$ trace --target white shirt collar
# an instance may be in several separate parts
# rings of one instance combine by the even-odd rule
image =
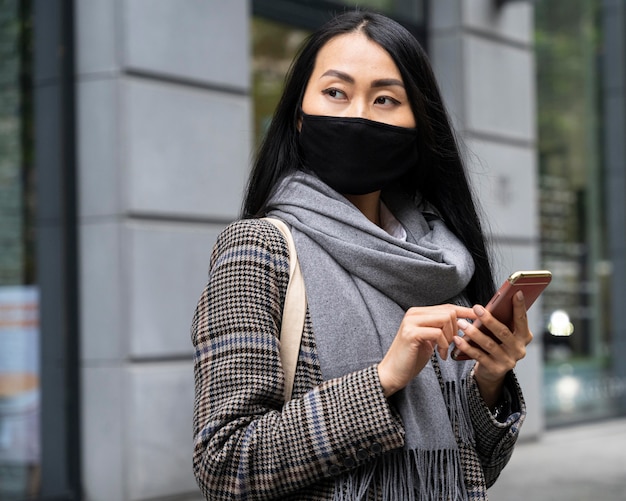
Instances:
[[[380,215],[381,227],[389,234],[394,237],[403,241],[407,241],[407,234],[405,229],[381,200],[380,203]]]

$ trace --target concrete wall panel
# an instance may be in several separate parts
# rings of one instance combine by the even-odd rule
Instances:
[[[249,2],[226,0],[96,0],[76,3],[77,107],[79,189],[81,328],[83,459],[85,500],[200,499],[191,466],[191,419],[193,399],[192,345],[189,332],[195,305],[205,285],[212,246],[224,222],[237,218],[249,165],[252,140],[249,63]],[[41,66],[41,76],[49,74],[48,67]]]
[[[203,218],[210,216],[220,219],[234,219],[239,213],[243,189],[248,172],[251,131],[249,98],[141,79],[132,79],[126,82],[124,105],[128,116],[124,129],[127,208],[132,212],[188,216]]]
[[[127,418],[128,461],[127,480],[127,495],[124,499],[141,500],[197,492],[198,488],[193,474],[192,461],[193,442],[192,433],[192,412],[194,395],[193,364],[190,362],[143,364],[129,368],[127,375],[127,399],[129,403]]]
[[[81,301],[80,329],[83,334],[81,345],[81,356],[85,365],[96,365],[117,363],[127,355],[128,343],[126,333],[126,300],[125,276],[122,267],[120,250],[122,246],[120,224],[115,221],[99,220],[91,223],[82,224],[80,230],[80,272],[82,283],[80,291]]]
[[[214,0],[185,0],[181,1],[161,0],[123,0],[124,52],[125,68],[201,82],[211,85],[245,90],[249,88],[248,60],[249,48],[248,1]]]
[[[207,281],[209,260],[213,244],[221,227],[198,225],[174,225],[162,223],[132,222],[125,230],[127,241],[124,251],[129,291],[129,333],[130,353],[133,358],[192,355],[192,348],[189,333],[195,306]]]
[[[121,210],[120,180],[121,176],[119,157],[119,86],[119,78],[102,78],[100,79],[83,79],[77,83],[77,106],[80,140],[77,144],[78,150],[78,163],[80,167],[80,175],[78,179],[80,195],[78,200],[80,217],[112,217]]]
[[[498,237],[535,240],[538,230],[537,174],[535,152],[530,148],[476,139],[467,139],[466,143],[471,153],[468,163],[472,179],[488,222],[487,230]]]
[[[462,2],[462,17],[464,27],[473,29],[492,37],[496,37],[502,40],[527,45],[532,44],[534,35],[533,16],[533,8],[530,2],[513,2],[498,8],[495,0],[473,0]]]
[[[527,45],[532,44],[533,36],[533,7],[526,2],[513,2],[501,8],[497,8],[495,0],[438,0],[430,2],[430,8],[432,12],[430,28],[434,30],[451,32],[462,30],[467,33],[472,32],[488,38],[498,39],[502,42],[517,45]]]
[[[464,80],[464,67],[466,63],[463,58],[463,38],[457,33],[431,34],[430,58],[445,105],[454,126],[458,130],[462,129],[466,121],[466,116],[464,96],[465,92]]]
[[[125,397],[123,370],[121,365],[110,365],[112,366],[88,367],[82,369],[81,400],[83,411],[81,440],[84,452],[82,458],[84,499],[91,501],[107,501],[128,499],[125,495],[126,483],[126,461],[122,460],[127,452],[125,432],[127,426],[123,414]]]
[[[90,0],[75,2],[76,43],[79,48],[76,53],[76,71],[81,75],[115,73],[120,70],[119,42],[122,38],[122,27],[118,20],[120,5],[120,0]]]
[[[463,13],[462,4],[457,0],[438,0],[429,2],[429,8],[431,12],[429,28],[435,31],[457,31],[461,26],[463,18]]]
[[[466,127],[474,131],[521,140],[532,141],[536,136],[536,126],[533,53],[529,51],[519,49],[477,37],[471,36],[466,39],[465,48],[465,78],[466,86],[465,107],[467,111]]]

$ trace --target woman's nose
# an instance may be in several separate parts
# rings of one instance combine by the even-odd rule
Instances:
[[[350,106],[346,111],[346,117],[355,118],[363,118],[368,119],[370,118],[369,113],[369,109],[366,104],[366,103],[358,101],[353,101]]]

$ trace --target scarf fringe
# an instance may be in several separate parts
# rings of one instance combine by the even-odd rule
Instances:
[[[336,480],[333,501],[349,501],[374,499],[385,501],[459,501],[468,499],[460,455],[458,449],[433,450],[412,450],[394,452],[365,465],[347,475]],[[467,396],[467,378],[459,382],[451,381],[442,382],[442,393],[449,416],[451,426],[459,446],[466,444],[474,445],[474,432],[469,416],[469,404]]]
[[[446,449],[434,451],[399,451],[385,456],[356,470],[348,475],[338,478],[335,484],[334,501],[352,501],[373,499],[385,501],[466,501],[467,497],[459,451]]]
[[[466,444],[475,445],[474,430],[470,418],[470,413],[468,397],[468,382],[466,378],[459,382],[460,387],[460,391],[457,390],[457,381],[445,381],[442,386],[442,393],[448,413],[452,428],[457,441]]]

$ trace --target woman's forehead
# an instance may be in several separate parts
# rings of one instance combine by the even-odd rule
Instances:
[[[313,72],[318,77],[329,70],[336,70],[348,73],[354,72],[361,73],[365,71],[383,73],[385,77],[399,77],[400,73],[394,61],[385,49],[360,32],[339,35],[334,37],[321,47],[317,55]]]

